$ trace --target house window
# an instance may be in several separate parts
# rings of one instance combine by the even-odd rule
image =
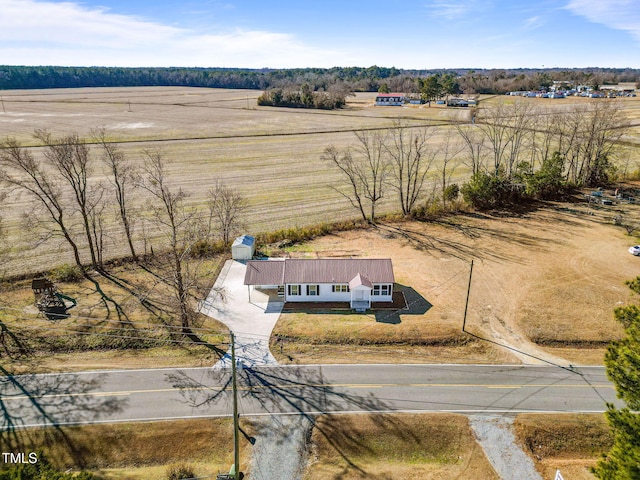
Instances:
[[[332,291],[333,293],[348,292],[350,291],[349,288],[348,284],[343,284],[339,285],[332,285]]]
[[[375,296],[386,296],[390,295],[391,291],[391,285],[389,284],[377,284],[373,286],[373,290],[372,294]]]
[[[297,296],[301,295],[300,290],[300,285],[288,285],[288,295],[293,296]]]
[[[307,285],[307,295],[310,296],[318,296],[319,294],[319,285]]]

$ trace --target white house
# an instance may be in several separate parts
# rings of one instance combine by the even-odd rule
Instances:
[[[387,94],[377,94],[375,105],[378,106],[402,106],[405,102],[405,98],[404,94],[394,93]]]
[[[255,252],[255,241],[254,237],[248,235],[244,235],[236,238],[232,245],[232,258],[235,260],[250,260],[253,256]]]
[[[350,307],[360,311],[370,308],[372,302],[392,302],[394,278],[393,267],[390,259],[287,259],[268,261],[248,261],[244,282],[245,285],[266,289],[277,289],[286,302],[350,302]]]

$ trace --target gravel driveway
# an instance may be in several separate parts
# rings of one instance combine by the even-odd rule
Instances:
[[[544,480],[535,469],[533,462],[517,444],[511,429],[514,419],[511,417],[495,415],[471,415],[470,423],[478,442],[484,450],[486,456],[502,480]]]

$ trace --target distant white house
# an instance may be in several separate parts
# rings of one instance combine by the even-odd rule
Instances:
[[[377,95],[375,103],[376,106],[402,106],[405,102],[405,98],[404,94],[394,93],[385,94],[381,93]]]
[[[285,302],[349,302],[352,309],[363,310],[370,308],[372,302],[392,302],[394,278],[393,267],[390,259],[285,259],[268,261],[254,260],[247,262],[244,284],[255,288],[270,289],[278,289],[279,295],[284,297]]]
[[[255,241],[254,237],[248,235],[244,235],[236,238],[232,245],[232,258],[235,260],[248,260],[252,259],[255,252]]]

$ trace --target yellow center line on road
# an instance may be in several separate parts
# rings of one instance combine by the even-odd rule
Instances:
[[[261,385],[246,387],[239,387],[238,391],[267,390],[291,390],[309,388],[362,388],[367,389],[397,387],[424,388],[474,388],[501,389],[540,388],[583,388],[587,389],[600,388],[614,388],[612,384],[561,384],[557,385],[549,384],[453,384],[420,383],[408,384],[395,383],[373,384],[309,384],[291,385],[287,384]],[[219,389],[213,386],[201,386],[199,387],[188,387],[182,388],[178,387],[155,389],[101,392],[69,393],[50,394],[39,396],[35,395],[31,397],[27,395],[9,396],[0,397],[0,402],[30,399],[37,400],[66,397],[89,397],[128,396],[138,394],[144,394],[174,392],[200,391],[209,390],[218,392],[222,391],[231,392],[231,386]]]

